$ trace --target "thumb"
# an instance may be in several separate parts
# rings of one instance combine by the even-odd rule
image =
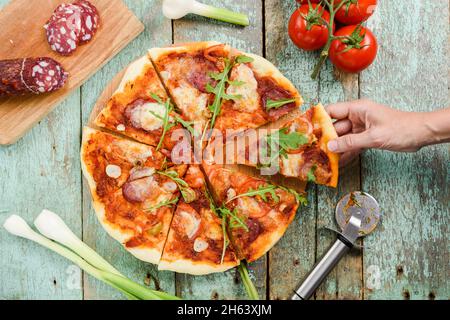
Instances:
[[[348,134],[328,142],[327,146],[329,151],[337,153],[351,152],[363,149],[370,148],[372,144],[369,134],[368,135],[367,131],[357,134]]]

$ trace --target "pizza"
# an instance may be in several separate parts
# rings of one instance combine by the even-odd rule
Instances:
[[[210,165],[204,162],[203,166],[217,202],[225,208],[228,232],[239,259],[244,259],[249,262],[255,261],[266,253],[282,236],[293,219],[301,201],[305,198],[294,190],[275,185],[263,179],[254,177],[219,165]]]
[[[303,101],[297,90],[289,80],[282,75],[274,65],[262,57],[248,53],[234,52],[234,62],[230,72],[228,84],[225,93],[232,98],[223,100],[217,120],[213,128],[221,131],[223,135],[232,135],[249,128],[256,128],[266,124],[277,120],[290,112],[299,108]]]
[[[301,114],[302,98],[295,88],[270,62],[256,55],[244,53],[218,42],[198,42],[164,48],[150,49],[147,55],[133,62],[126,70],[118,87],[96,116],[91,128],[84,128],[81,150],[82,169],[90,188],[95,212],[104,229],[137,258],[158,265],[159,269],[199,275],[225,271],[238,265],[241,260],[255,261],[267,252],[282,236],[294,218],[299,206],[306,202],[305,193],[299,187],[307,180],[330,186],[336,186],[338,173],[337,165],[338,157],[327,150],[326,143],[337,136],[331,121],[321,104]],[[253,129],[258,137],[253,143],[258,155],[265,144],[267,151],[279,152],[274,164],[283,176],[264,177],[254,172],[269,165],[257,156],[255,161],[249,143],[239,157],[233,158],[230,165],[217,164],[210,147],[220,140],[205,134],[205,128],[214,129],[224,135],[233,135],[233,141],[238,141]],[[198,161],[196,147],[205,158]],[[201,143],[197,144],[195,138],[201,136]],[[290,177],[298,178],[293,185]],[[243,170],[242,165],[250,170]]]
[[[85,127],[83,134],[83,139],[81,151],[81,160],[83,172],[88,182],[92,196],[94,209],[101,224],[110,235],[123,244],[126,249],[141,260],[153,263],[159,262],[173,215],[174,205],[180,196],[180,192],[177,185],[171,178],[163,174],[169,169],[181,176],[186,172],[186,165],[170,167],[166,157],[153,147],[117,137],[113,135]]]
[[[148,51],[165,85],[186,119],[199,123],[202,129],[209,123],[211,129],[217,129],[226,135],[227,128],[231,134],[250,128],[255,128],[276,120],[302,105],[302,98],[291,82],[282,75],[273,64],[259,56],[247,53],[240,52],[226,45],[215,42],[201,42],[166,48],[155,48]],[[223,99],[217,99],[217,90],[221,90]]]
[[[231,50],[228,45],[210,41],[211,42],[197,42],[183,45],[164,48],[154,48],[149,50],[149,55],[153,62],[164,84],[173,98],[181,113],[188,121],[193,121],[201,130],[205,128],[210,121],[212,114],[209,105],[214,101],[214,94],[208,91],[208,85],[212,85],[215,80],[211,78],[211,74],[217,74],[223,72]]]
[[[146,55],[131,64],[127,69],[118,88],[114,93],[103,110],[100,112],[95,121],[95,125],[132,138],[136,140],[164,150],[172,150],[178,140],[171,140],[172,134],[175,130],[182,128],[180,122],[184,122],[174,109],[164,88],[151,62]]]
[[[203,173],[198,165],[191,165],[188,169],[184,179],[191,189],[195,191],[193,199],[188,204],[183,198],[178,202],[162,257],[158,267],[161,270],[169,270],[197,275],[206,274],[213,272],[222,272],[240,264],[229,242],[227,234],[223,232],[221,219],[217,214],[213,200],[207,188],[205,179]]]
[[[218,158],[213,158],[219,147],[213,143],[208,146],[208,152],[213,154],[212,159],[216,162],[243,164],[260,168],[261,170],[266,169],[267,174],[279,173],[284,176],[297,178],[301,180],[333,187],[337,186],[339,171],[339,159],[338,155],[329,151],[327,147],[328,141],[336,139],[337,135],[331,119],[322,105],[318,104],[304,113],[292,112],[289,117],[269,127],[245,132],[225,144]]]

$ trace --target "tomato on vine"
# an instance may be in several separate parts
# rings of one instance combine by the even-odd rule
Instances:
[[[346,26],[338,30],[334,35],[337,39],[333,40],[329,52],[329,56],[332,63],[340,70],[351,73],[357,73],[365,69],[371,65],[375,59],[377,54],[378,46],[376,38],[370,30],[360,25],[355,25],[351,26]]]
[[[321,48],[327,43],[329,36],[329,29],[326,24],[330,22],[330,15],[326,9],[318,4],[309,3],[309,4],[300,6],[292,15],[289,21],[288,28],[288,32],[291,39],[296,46],[304,50],[312,51],[313,50],[317,50]]]
[[[347,2],[336,12],[336,20],[346,25],[355,25],[367,20],[374,12],[377,5],[377,0],[335,0],[335,6],[339,5],[343,1]]]

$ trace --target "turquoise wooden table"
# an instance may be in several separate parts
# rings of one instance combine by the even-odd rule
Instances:
[[[138,282],[174,293],[186,299],[233,299],[246,297],[237,271],[233,270],[220,274],[200,277],[157,271],[156,267],[136,260],[107,235],[97,222],[90,203],[90,194],[81,174],[79,158],[81,131],[99,94],[114,75],[134,59],[145,54],[148,48],[183,41],[214,40],[226,42],[235,47],[267,57],[298,87],[307,104],[319,100],[326,104],[338,101],[365,97],[406,110],[426,111],[449,105],[449,0],[379,1],[378,11],[368,23],[381,43],[376,63],[361,75],[345,75],[336,71],[328,64],[317,81],[312,81],[309,76],[318,54],[298,51],[289,40],[286,29],[287,21],[296,6],[295,0],[204,1],[218,6],[224,5],[250,15],[251,26],[243,28],[192,16],[172,22],[161,15],[161,1],[127,0],[127,4],[146,26],[146,30],[133,42],[15,145],[0,148],[0,223],[11,213],[22,215],[31,223],[44,207],[60,214],[75,232],[125,274]],[[371,150],[363,155],[359,162],[343,171],[338,190],[313,186],[309,188],[309,207],[301,210],[283,238],[266,256],[251,265],[251,274],[263,299],[286,299],[334,239],[334,235],[322,228],[334,227],[333,208],[338,199],[349,191],[361,189],[370,193],[378,199],[384,214],[382,225],[375,233],[364,240],[365,250],[348,255],[332,273],[316,294],[316,299],[450,299],[449,260],[449,210],[450,160],[448,146],[439,146],[424,149],[416,154],[397,154]],[[0,299],[124,299],[119,293],[85,274],[62,258],[28,241],[16,238],[0,230]],[[1,6],[8,0],[0,0]]]

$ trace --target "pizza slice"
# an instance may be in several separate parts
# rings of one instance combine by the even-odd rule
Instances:
[[[302,195],[291,189],[275,185],[263,179],[255,177],[218,165],[211,165],[204,162],[203,167],[205,171],[214,196],[221,206],[219,210],[223,219],[226,219],[228,232],[231,241],[239,259],[244,259],[250,262],[257,260],[273,247],[282,236],[293,219],[300,203],[306,200]]]
[[[274,65],[262,57],[253,54],[237,52],[233,52],[232,67],[226,85],[225,95],[227,99],[223,99],[218,117],[214,127],[222,132],[223,135],[231,135],[249,128],[257,128],[269,122],[275,121],[292,111],[298,109],[303,102],[301,97],[297,90],[289,80],[282,75]]]
[[[127,250],[140,259],[155,264],[159,262],[172,218],[174,208],[179,198],[192,193],[179,182],[186,170],[186,165],[173,166],[164,155],[151,146],[145,145],[89,128],[85,128],[83,134],[83,141],[81,151],[81,162],[84,175],[88,182],[93,200],[93,207],[101,224],[110,235],[124,245]]]
[[[222,272],[238,265],[239,263],[232,248],[228,243],[228,238],[222,227],[222,221],[217,215],[213,201],[208,192],[203,174],[198,165],[191,165],[183,179],[195,193],[191,202],[187,203],[185,200],[181,199],[177,206],[172,222],[161,260],[158,268],[161,270],[167,270],[198,275],[207,274],[215,272]]]
[[[287,117],[266,127],[255,130],[248,130],[234,139],[228,140],[223,148],[222,157],[214,160],[224,161],[235,164],[243,164],[259,168],[266,175],[272,175],[279,173],[284,176],[297,178],[301,180],[333,187],[337,186],[339,171],[339,156],[327,149],[328,141],[335,139],[337,135],[331,119],[320,103],[303,113],[299,111],[293,112]],[[212,144],[208,147],[210,153],[217,152],[218,146]]]
[[[229,46],[216,42],[199,42],[163,48],[153,48],[149,50],[149,55],[155,66],[165,86],[168,90],[175,103],[180,110],[181,115],[188,121],[194,121],[200,129],[199,131],[203,130],[211,120],[213,116],[213,111],[211,107],[215,98],[214,94],[210,89],[219,82],[218,78],[221,73],[225,76],[230,71],[225,69],[231,48]]]
[[[118,88],[109,100],[105,108],[100,112],[95,121],[95,125],[132,138],[136,140],[153,146],[160,150],[172,150],[179,140],[172,138],[172,133],[176,130],[182,128],[182,124],[188,125],[183,119],[175,110],[169,99],[156,71],[148,57],[144,56],[131,64],[127,69]]]

